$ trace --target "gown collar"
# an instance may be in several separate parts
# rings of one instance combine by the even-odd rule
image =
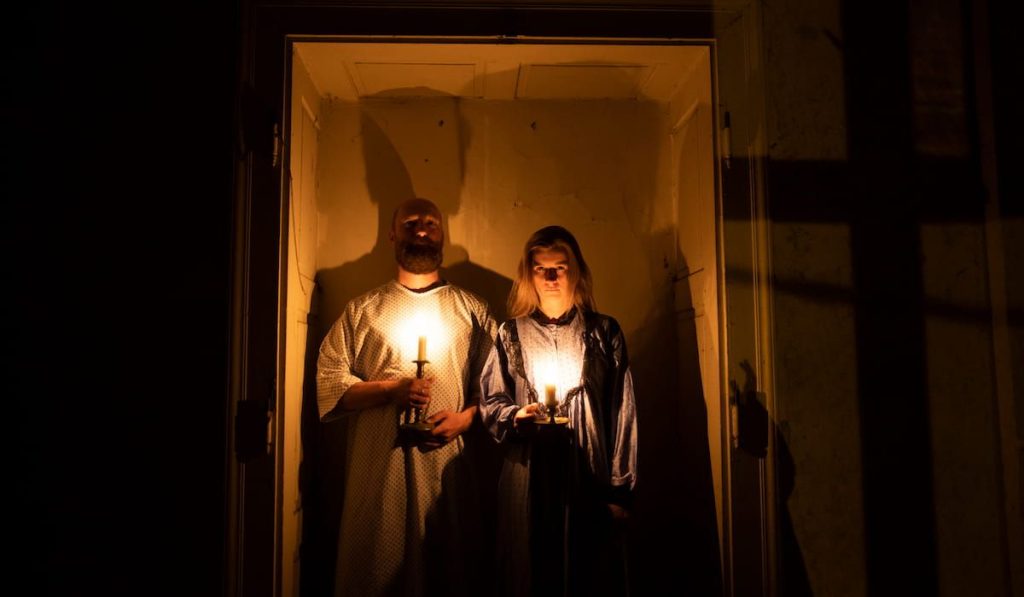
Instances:
[[[396,285],[397,284],[406,290],[413,293],[418,294],[423,294],[433,290],[444,286],[449,283],[443,278],[439,278],[438,280],[428,286],[423,288],[415,289],[409,288],[401,284],[396,281]]]
[[[562,326],[571,323],[574,319],[578,309],[574,306],[557,318],[551,318],[546,315],[539,309],[535,309],[530,315],[530,317],[542,325],[551,325]]]

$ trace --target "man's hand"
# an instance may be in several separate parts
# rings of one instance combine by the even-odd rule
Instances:
[[[431,389],[434,379],[432,376],[425,378],[404,378],[399,380],[396,386],[392,389],[391,394],[392,401],[402,409],[411,407],[422,409],[426,408],[430,401],[430,395]]]
[[[448,443],[469,429],[472,423],[473,412],[470,410],[458,412],[447,410],[436,413],[426,420],[435,425],[432,434],[433,439],[441,444]]]

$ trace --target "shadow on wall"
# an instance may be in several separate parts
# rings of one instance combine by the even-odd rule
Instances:
[[[630,345],[630,359],[636,386],[640,445],[639,449],[640,463],[633,536],[630,546],[630,572],[634,595],[663,595],[666,587],[673,587],[673,593],[692,595],[720,595],[722,591],[716,514],[708,442],[707,417],[702,388],[696,328],[693,317],[675,313],[671,283],[662,285],[662,293]],[[691,292],[685,281],[677,285],[675,292]]]
[[[733,449],[740,450],[757,459],[767,458],[769,437],[774,436],[776,475],[778,498],[778,538],[781,564],[779,594],[789,597],[809,597],[814,594],[811,589],[802,552],[797,541],[789,509],[788,502],[795,486],[795,464],[784,437],[775,421],[771,419],[764,405],[764,395],[758,392],[756,374],[749,362],[745,361],[739,363],[745,374],[744,386],[741,390],[735,380],[730,381],[730,392],[738,411],[738,437]]]
[[[395,278],[396,268],[393,248],[388,238],[394,211],[402,201],[417,196],[407,168],[388,134],[364,111],[361,117],[361,136],[367,187],[371,201],[378,206],[378,238],[370,252],[338,267],[319,271],[311,305],[305,357],[305,375],[301,427],[303,454],[299,477],[303,511],[302,545],[300,553],[301,593],[304,597],[333,596],[338,541],[345,487],[345,469],[347,454],[347,417],[327,423],[320,422],[316,395],[316,364],[321,342],[350,300]],[[450,244],[446,235],[445,256],[457,255],[460,261],[442,269],[442,277],[487,299],[496,320],[500,321],[505,312],[505,300],[511,287],[511,280],[471,262],[468,250]],[[473,446],[476,467],[484,477],[484,491],[480,501],[483,511],[492,515],[499,461],[497,449],[478,422],[466,435],[467,446]],[[448,186],[451,192],[429,197],[443,213],[446,231],[448,218],[459,211],[459,196],[468,130],[460,121],[458,171]],[[482,530],[489,539],[485,544],[493,545],[493,519],[486,519]],[[346,230],[338,229],[329,234],[345,234]]]

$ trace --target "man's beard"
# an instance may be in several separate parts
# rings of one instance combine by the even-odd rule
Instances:
[[[429,240],[424,242],[400,242],[395,245],[395,256],[398,263],[404,270],[414,274],[427,274],[436,271],[441,265],[443,258],[443,252],[441,243],[435,244]]]

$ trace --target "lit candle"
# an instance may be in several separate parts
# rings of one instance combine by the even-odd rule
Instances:
[[[556,388],[555,384],[545,384],[545,406],[551,409],[557,408]]]
[[[418,341],[418,354],[417,361],[426,361],[426,343],[427,339],[426,336],[419,336]]]

